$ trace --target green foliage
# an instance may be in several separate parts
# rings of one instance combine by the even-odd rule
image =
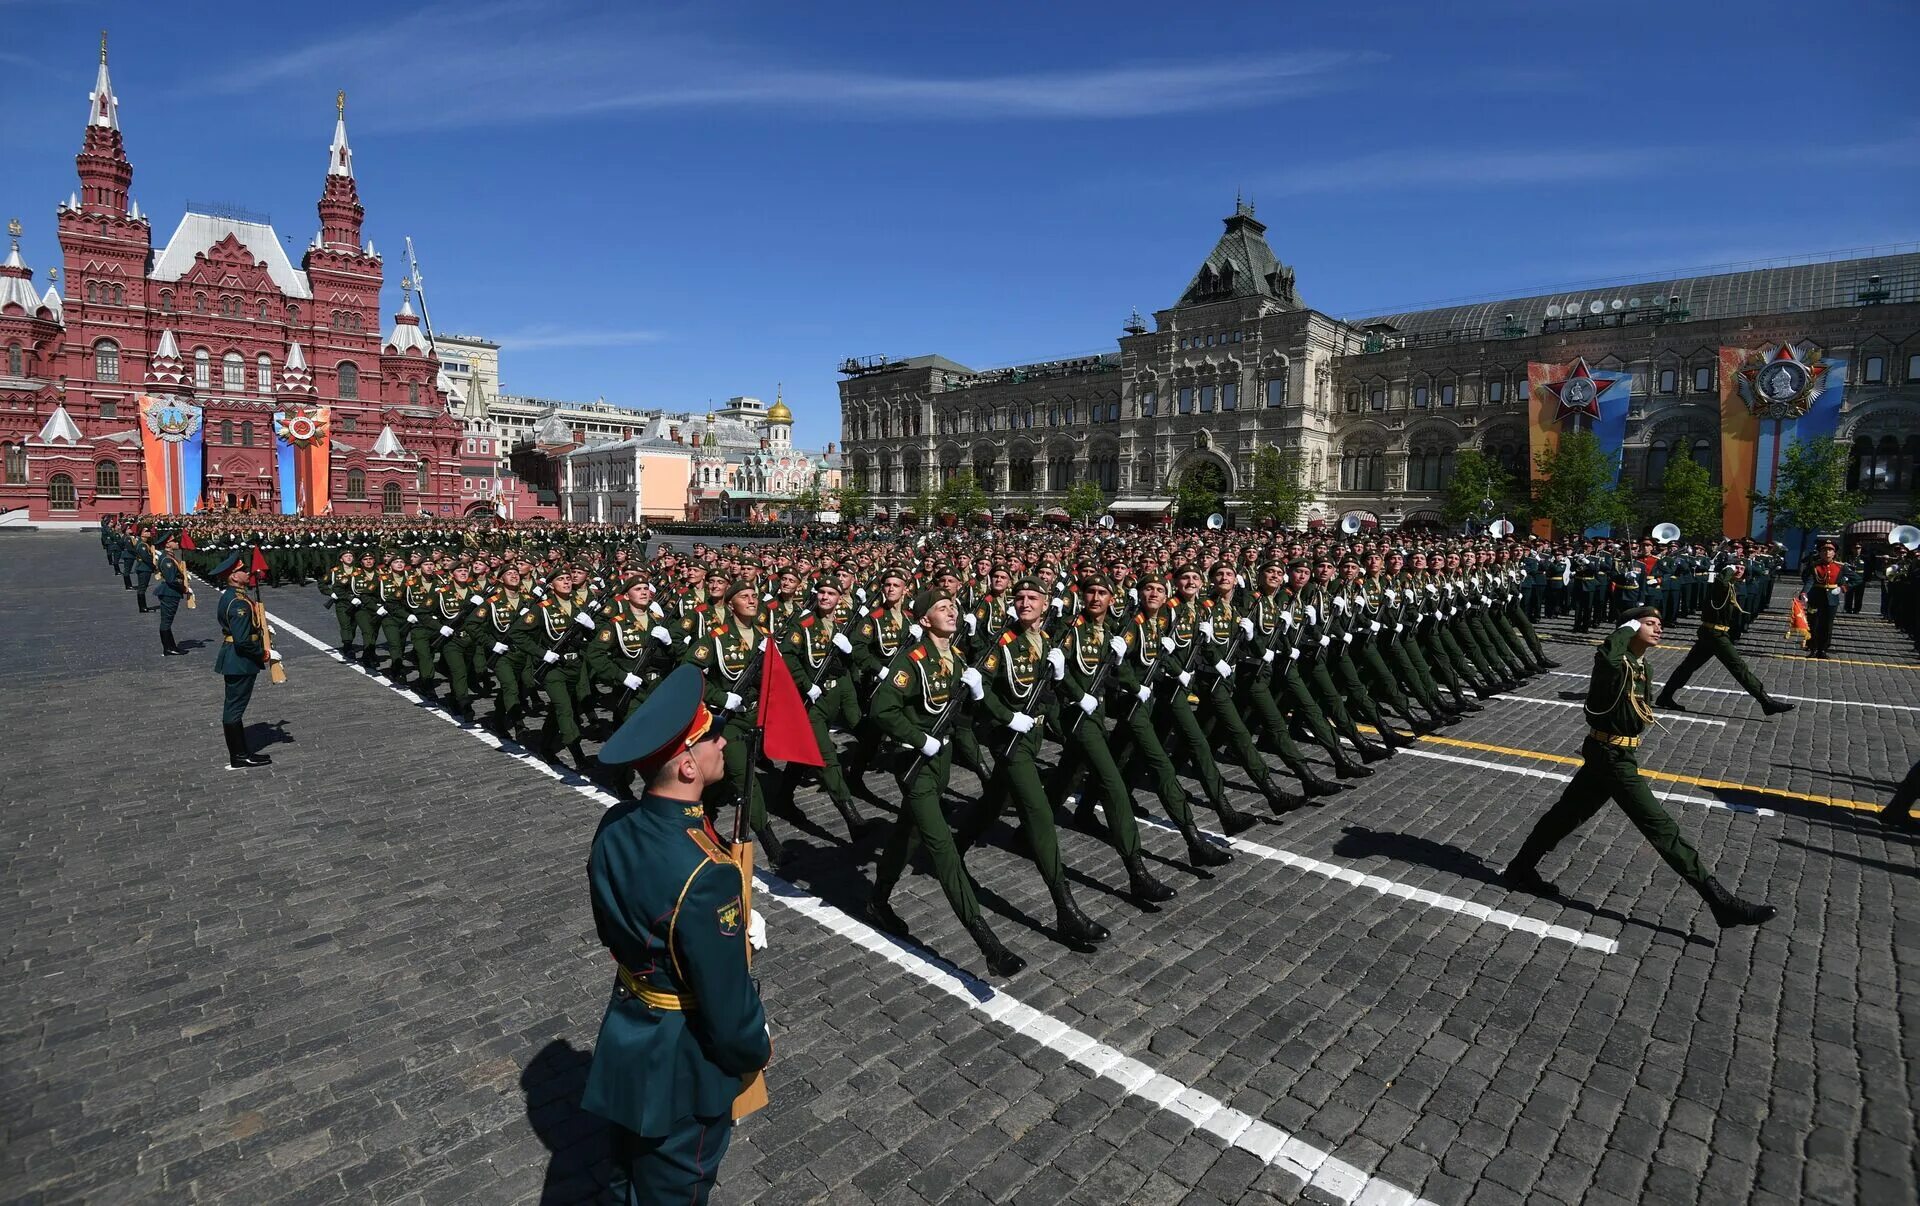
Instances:
[[[976,512],[988,509],[991,501],[985,490],[978,483],[971,470],[960,470],[949,480],[943,483],[935,495],[933,504],[936,514],[950,512],[957,516],[961,523],[967,521]]]
[[[1108,502],[1105,494],[1097,484],[1089,480],[1081,480],[1073,483],[1067,491],[1061,503],[1062,507],[1076,523],[1087,524],[1107,510]]]
[[[1306,484],[1302,464],[1297,454],[1283,453],[1278,448],[1268,445],[1260,448],[1254,455],[1252,480],[1240,495],[1247,517],[1256,523],[1269,522],[1281,527],[1293,527],[1305,509],[1313,503],[1315,496]]]
[[[1534,498],[1538,513],[1552,521],[1555,537],[1578,536],[1587,529],[1606,526],[1616,535],[1633,534],[1640,521],[1629,492],[1618,485],[1619,457],[1605,452],[1593,432],[1571,431],[1562,436],[1555,450],[1537,459]]]
[[[780,503],[787,517],[791,522],[808,523],[813,521],[816,514],[827,507],[827,501],[819,485],[819,480],[816,475],[807,485],[794,492]]]
[[[1818,532],[1835,532],[1859,517],[1865,502],[1864,494],[1846,489],[1848,449],[1828,436],[1808,441],[1797,441],[1784,447],[1772,493],[1750,492],[1750,500],[1768,514],[1773,528],[1796,528],[1800,530],[1800,552],[1804,555],[1807,543]]]
[[[872,505],[871,496],[862,484],[851,474],[845,474],[840,487],[828,492],[843,523],[865,524],[872,518]]]
[[[1515,512],[1524,512],[1521,486],[1497,460],[1475,449],[1467,449],[1456,453],[1451,474],[1443,484],[1442,514],[1451,523],[1481,522],[1486,512],[1483,504],[1490,498],[1493,502],[1493,516],[1506,516],[1518,525],[1522,520]]]
[[[1664,472],[1658,521],[1675,523],[1680,529],[1686,543],[1700,541],[1712,544],[1723,535],[1723,488],[1713,484],[1709,470],[1686,457],[1677,457],[1668,461]]]
[[[1225,477],[1219,466],[1210,462],[1202,462],[1184,471],[1175,487],[1173,504],[1177,524],[1182,527],[1201,527],[1209,514],[1224,510]]]

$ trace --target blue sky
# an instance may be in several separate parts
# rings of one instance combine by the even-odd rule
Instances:
[[[0,2],[2,208],[29,224],[23,249],[41,276],[55,258],[52,208],[70,192],[100,26],[112,28],[112,70],[139,200],[164,239],[189,197],[269,212],[295,255],[312,234],[337,88],[344,88],[368,233],[387,256],[393,310],[404,234],[420,248],[437,327],[500,339],[509,390],[687,409],[784,385],[805,444],[837,438],[836,365],[848,355],[939,353],[977,368],[1110,348],[1129,310],[1166,308],[1210,247],[1239,190],[1250,196],[1309,305],[1339,316],[1678,268],[1920,239],[1920,8],[1907,0],[1805,4],[1519,3],[1176,4],[671,4],[480,1],[444,5]]]

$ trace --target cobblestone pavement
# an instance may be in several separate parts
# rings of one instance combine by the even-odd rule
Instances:
[[[1090,955],[1057,944],[1042,884],[1004,829],[968,859],[1001,934],[1032,966],[992,988],[854,923],[872,851],[850,852],[832,809],[807,795],[792,883],[765,894],[772,946],[756,964],[776,1033],[772,1107],[739,1128],[717,1202],[1624,1202],[1913,1203],[1916,1189],[1915,1104],[1920,1087],[1920,850],[1867,815],[1920,752],[1920,668],[1875,617],[1842,618],[1836,662],[1788,658],[1775,612],[1744,643],[1771,689],[1808,702],[1771,722],[1713,666],[1645,751],[1681,824],[1729,886],[1782,907],[1773,925],[1726,934],[1612,809],[1545,865],[1567,904],[1506,894],[1491,879],[1572,768],[1586,650],[1556,643],[1564,668],[1389,761],[1357,790],[1248,832],[1233,863],[1205,877],[1186,869],[1177,835],[1149,828],[1148,852],[1179,897],[1151,912],[1126,901],[1118,858],[1093,835],[1062,830],[1083,906],[1116,934]],[[88,533],[0,537],[7,872],[0,893],[11,970],[0,998],[0,1197],[10,1202],[585,1202],[599,1200],[605,1133],[576,1106],[611,975],[593,936],[582,868],[601,803],[588,788],[500,750],[293,636],[334,632],[312,589],[268,591],[291,681],[257,691],[249,720],[277,760],[269,770],[229,774],[220,750],[211,593],[176,625],[196,654],[168,661]],[[895,904],[932,948],[979,967],[929,876],[911,876]],[[1672,667],[1692,634],[1681,624],[1655,668]]]

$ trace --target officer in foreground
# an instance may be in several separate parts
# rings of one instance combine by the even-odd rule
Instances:
[[[587,869],[597,934],[616,962],[616,979],[595,1047],[581,1107],[612,1123],[615,1201],[625,1204],[706,1203],[730,1140],[738,1096],[753,1087],[772,1053],[764,1009],[749,967],[749,885],[701,802],[708,787],[725,780],[725,736],[711,731],[714,718],[702,699],[702,674],[685,664],[663,679],[604,746],[598,758],[610,768],[632,766],[646,786],[640,799],[609,809],[597,828]]]

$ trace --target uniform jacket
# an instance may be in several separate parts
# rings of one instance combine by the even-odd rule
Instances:
[[[223,641],[215,660],[214,670],[224,675],[257,675],[265,668],[266,660],[265,646],[257,614],[251,601],[238,591],[230,588],[222,592],[217,611],[217,619],[223,635]]]

